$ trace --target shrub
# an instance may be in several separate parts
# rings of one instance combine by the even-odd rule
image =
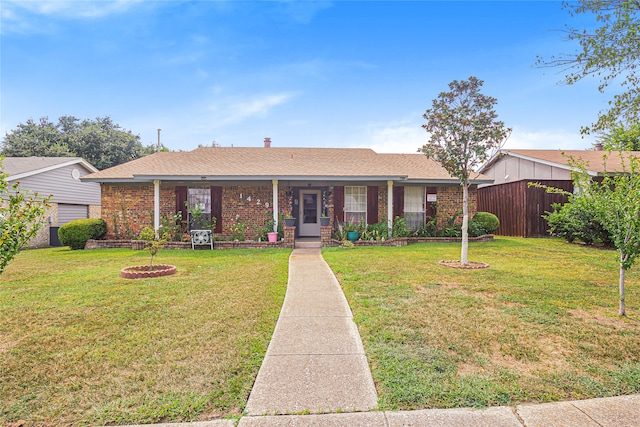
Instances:
[[[397,238],[408,237],[411,233],[407,226],[406,222],[406,218],[402,218],[398,216],[394,219],[392,226],[392,237]]]
[[[493,233],[500,225],[499,220],[497,216],[491,213],[487,212],[477,212],[474,216],[469,223],[469,233],[472,237],[476,237],[481,235]]]
[[[578,240],[583,242],[588,245],[599,243],[607,245],[611,245],[611,236],[603,227],[597,217],[596,210],[592,207],[590,199],[584,196],[574,197],[569,202],[563,205],[557,204],[553,204],[553,212],[547,213],[542,217],[548,221],[550,234],[564,238],[570,243]]]
[[[95,239],[99,238],[107,232],[105,220],[100,219],[77,219],[79,220],[74,220],[61,226],[58,231],[58,237],[63,246],[68,246],[73,250],[84,249],[86,242],[90,239]]]

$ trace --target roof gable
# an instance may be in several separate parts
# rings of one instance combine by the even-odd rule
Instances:
[[[7,181],[12,181],[35,175],[74,164],[78,164],[82,166],[90,172],[94,173],[98,171],[97,169],[80,157],[44,157],[32,156],[30,157],[6,157],[2,163],[4,173],[8,174]]]
[[[511,156],[563,169],[570,170],[574,169],[570,165],[571,158],[583,160],[586,164],[587,171],[592,175],[602,174],[606,172],[615,173],[622,172],[625,168],[619,154],[640,157],[640,152],[636,151],[621,152],[617,151],[579,150],[540,150],[518,149],[502,149],[480,169],[481,173],[485,172],[499,159],[505,156]],[[604,159],[605,155],[607,158],[605,163]]]

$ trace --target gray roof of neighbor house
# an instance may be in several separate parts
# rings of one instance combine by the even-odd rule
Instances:
[[[484,172],[494,164],[498,160],[503,157],[508,155],[549,165],[569,170],[573,169],[570,165],[571,159],[580,159],[586,163],[587,171],[592,175],[599,175],[605,172],[614,173],[624,172],[625,166],[620,155],[629,156],[640,157],[640,151],[628,151],[622,152],[616,151],[586,150],[546,150],[524,149],[502,149],[485,164],[480,169],[480,173]],[[606,155],[606,161],[603,160]]]
[[[82,177],[85,181],[108,182],[129,182],[150,181],[154,179],[169,180],[237,180],[294,179],[309,180],[387,180],[435,183],[450,183],[459,181],[451,176],[440,165],[421,154],[380,154],[370,149],[344,148],[295,148],[281,147],[273,148],[253,147],[249,148],[225,147],[202,147],[189,152],[160,152]],[[492,179],[476,173],[472,178],[472,183],[492,183]]]
[[[98,172],[96,168],[82,158],[78,157],[42,157],[33,156],[29,157],[6,157],[2,163],[2,168],[4,173],[8,174],[7,180],[12,181],[63,167],[76,164],[80,164],[86,168],[89,172]]]

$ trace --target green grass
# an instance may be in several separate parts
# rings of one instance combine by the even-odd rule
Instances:
[[[0,426],[21,419],[32,425],[86,425],[125,424],[208,419],[241,414],[270,339],[286,291],[288,250],[163,251],[153,260],[157,263],[175,264],[179,269],[176,275],[156,279],[128,280],[119,278],[119,270],[127,266],[145,264],[149,258],[145,252],[118,249],[73,251],[63,248],[24,251],[14,260],[0,277]]]
[[[492,243],[470,243],[470,260],[488,262],[491,268],[480,270],[459,270],[437,265],[438,260],[459,258],[460,244],[420,244],[399,248],[373,247],[324,249],[323,255],[340,280],[360,331],[379,394],[381,409],[414,409],[438,407],[480,407],[640,393],[640,276],[634,268],[627,275],[627,318],[618,318],[618,273],[617,252],[568,244],[556,239],[532,239],[500,238]]]

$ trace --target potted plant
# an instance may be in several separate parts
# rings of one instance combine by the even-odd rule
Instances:
[[[330,218],[323,212],[321,217],[320,220],[321,226],[329,226],[330,222]]]
[[[355,242],[359,239],[359,235],[358,226],[352,222],[346,222],[343,227],[345,232],[347,232],[347,237],[351,242]]]
[[[283,213],[284,221],[286,226],[289,227],[294,227],[296,223],[296,218],[291,215],[290,213],[284,212]]]

